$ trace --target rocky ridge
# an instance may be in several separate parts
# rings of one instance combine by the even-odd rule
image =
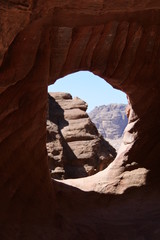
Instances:
[[[128,121],[128,119],[126,113],[126,109],[127,105],[125,104],[111,104],[107,105],[104,105],[97,107],[94,108],[89,114],[90,117],[93,122],[96,126],[98,130],[103,136],[106,140],[110,142],[116,149],[118,151],[119,148],[122,140],[124,130],[127,125]]]
[[[73,99],[71,95],[67,93],[49,93],[49,109],[47,119],[47,146],[49,165],[52,177],[60,179],[69,178],[75,178],[87,176],[92,175],[97,172],[102,170],[108,166],[112,162],[116,155],[115,149],[106,141],[103,138],[98,132],[95,126],[90,119],[86,112],[87,108],[87,103],[77,97]]]

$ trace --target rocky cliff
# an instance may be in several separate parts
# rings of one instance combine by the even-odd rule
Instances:
[[[107,140],[118,150],[122,141],[122,138],[125,127],[127,126],[128,120],[126,113],[126,109],[127,105],[125,104],[112,104],[108,105],[105,105],[97,107],[94,108],[89,114],[90,117],[93,122],[96,126],[98,130],[103,136],[106,140]]]
[[[115,149],[99,134],[95,126],[91,121],[87,113],[86,112],[87,108],[87,104],[82,100],[76,97],[73,100],[71,95],[66,93],[57,93],[49,93],[49,109],[47,123],[47,145],[49,165],[52,177],[60,179],[71,178],[85,177],[96,173],[102,170],[108,166],[112,162],[116,155]]]

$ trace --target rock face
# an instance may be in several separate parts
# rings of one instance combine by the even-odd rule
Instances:
[[[122,138],[125,127],[127,126],[128,120],[126,113],[126,109],[127,105],[125,104],[111,104],[109,105],[105,105],[97,107],[94,108],[89,114],[90,117],[93,122],[96,126],[98,130],[106,140],[107,140],[118,150],[122,141]]]
[[[159,172],[160,166],[160,99],[159,95],[160,89],[160,0],[154,0],[114,0],[77,1],[71,0],[60,1],[54,0],[5,0],[0,0],[0,121],[0,239],[10,239],[14,240],[25,239],[29,240],[50,239],[85,239],[136,240],[140,239],[155,240],[160,239],[160,176]],[[115,88],[119,89],[127,94],[130,103],[128,124],[125,131],[122,145],[116,158],[106,169],[94,175],[82,179],[66,180],[60,182],[51,180],[48,165],[46,146],[46,122],[47,86],[55,82],[58,78],[79,70],[88,70],[103,78]]]
[[[112,162],[116,155],[115,149],[106,141],[103,138],[98,132],[95,126],[91,121],[87,113],[86,112],[87,108],[87,104],[82,100],[76,97],[73,100],[71,95],[67,93],[57,93],[49,93],[49,111],[47,123],[47,147],[48,153],[49,167],[51,171],[51,176],[58,179],[73,178],[84,177],[95,174],[95,173],[104,169]]]

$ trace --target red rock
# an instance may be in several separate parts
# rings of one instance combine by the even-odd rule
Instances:
[[[159,176],[160,118],[159,109],[160,101],[159,94],[160,86],[159,82],[160,70],[160,1],[154,0],[130,1],[126,0],[88,1],[76,1],[71,0],[63,1],[44,0],[36,1],[0,0],[0,7],[0,100],[0,229],[0,239],[7,239],[128,239],[132,240],[145,239],[160,239],[160,220],[159,213],[160,207]],[[65,75],[80,70],[90,70],[107,80],[112,86],[125,92],[130,100],[129,127],[125,137],[125,141],[117,157],[107,169],[93,176],[84,179],[70,180],[52,183],[49,175],[45,145],[46,140],[45,125],[46,115],[47,85],[53,83],[56,79]]]

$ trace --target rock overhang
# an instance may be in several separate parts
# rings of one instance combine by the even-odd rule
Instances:
[[[130,210],[129,205],[131,198],[137,199],[136,191],[140,193],[141,199],[136,200],[137,209],[141,209],[141,216],[145,216],[146,209],[158,211],[159,205],[155,199],[159,199],[158,189],[159,173],[159,131],[160,127],[159,120],[159,83],[160,29],[160,5],[159,1],[120,1],[94,1],[69,2],[48,1],[28,1],[28,6],[22,1],[1,1],[1,37],[0,41],[1,53],[0,86],[2,90],[0,98],[1,110],[1,142],[0,146],[1,158],[1,192],[2,196],[1,203],[2,208],[1,215],[1,222],[10,223],[13,219],[17,222],[38,222],[47,218],[47,222],[52,218],[55,211],[52,202],[56,203],[55,196],[59,196],[58,192],[65,195],[68,190],[67,184],[61,190],[52,185],[47,168],[45,145],[45,119],[46,109],[45,105],[47,97],[46,89],[48,80],[51,84],[58,78],[81,69],[90,70],[105,78],[111,85],[124,91],[129,95],[130,104],[129,122],[133,123],[128,135],[132,135],[132,143],[125,135],[125,142],[122,150],[115,161],[106,171],[93,177],[82,180],[72,181],[72,186],[79,186],[79,189],[87,187],[91,193],[95,186],[97,192],[105,192],[107,199],[107,192],[124,196],[126,205]],[[159,225],[151,224],[142,218],[154,230],[147,234],[152,240],[158,233]],[[141,221],[141,235],[146,236],[147,231]],[[28,212],[24,215],[28,218],[23,218],[24,205]],[[31,172],[36,166],[36,173]],[[32,214],[35,205],[37,210]],[[128,196],[127,187],[131,191]],[[121,201],[122,209],[126,209]],[[12,235],[12,229],[7,233]],[[153,215],[154,223],[157,218]],[[140,207],[143,199],[143,208]],[[69,189],[68,196],[69,200],[69,192],[74,190]],[[136,227],[136,233],[140,235]],[[133,161],[137,163],[132,166]],[[104,227],[104,234],[107,234]],[[77,189],[77,194],[81,195]],[[150,193],[145,189],[149,189]]]

